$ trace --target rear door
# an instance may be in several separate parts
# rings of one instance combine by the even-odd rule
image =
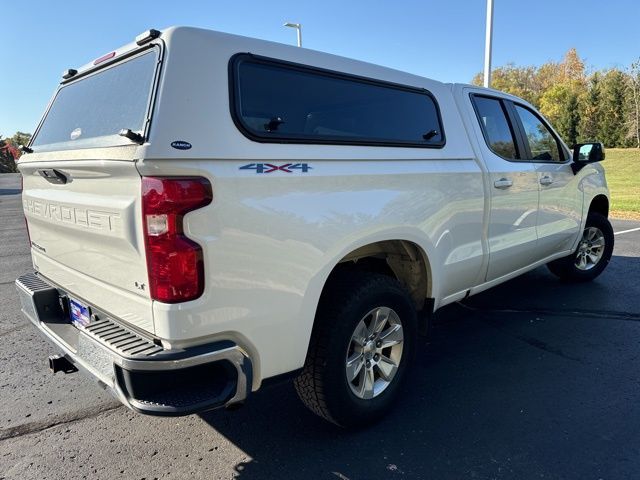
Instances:
[[[147,287],[148,279],[141,218],[141,179],[135,164],[140,146],[128,138],[119,135],[120,130],[127,128],[144,139],[149,123],[154,86],[159,64],[159,48],[152,47],[116,56],[113,63],[69,82],[59,89],[35,135],[31,147],[35,152],[22,157],[19,168],[23,176],[23,207],[29,230],[34,267],[50,280],[66,290],[79,301],[98,306],[111,314],[147,331],[153,331],[151,302]]]
[[[481,94],[472,94],[471,98],[476,114],[479,128],[480,147],[488,171],[490,194],[490,214],[488,230],[489,256],[489,264],[486,280],[490,281],[532,264],[537,259],[536,248],[537,238],[536,231],[538,202],[538,177],[533,164],[525,160],[522,150],[522,146],[517,140],[516,130],[507,112],[509,107],[506,101],[498,97]]]
[[[533,163],[536,170],[540,191],[539,211],[537,219],[538,253],[540,259],[570,249],[574,243],[580,228],[582,212],[583,197],[572,169],[568,154],[557,136],[543,119],[533,110],[526,106],[515,103],[513,104],[516,122],[522,133],[525,157]]]

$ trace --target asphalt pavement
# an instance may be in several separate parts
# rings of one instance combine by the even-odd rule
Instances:
[[[340,430],[315,417],[302,406],[289,383],[268,387],[252,396],[246,406],[236,411],[222,410],[179,418],[147,417],[128,411],[82,374],[50,375],[45,359],[55,352],[20,315],[13,280],[31,266],[16,176],[0,174],[0,479],[152,479],[156,478],[327,479],[623,479],[640,477],[640,230],[640,222],[613,221],[617,242],[610,266],[594,283],[579,285],[562,284],[543,267],[463,302],[440,310],[429,340],[421,340],[416,360],[397,408],[377,425],[355,432]]]

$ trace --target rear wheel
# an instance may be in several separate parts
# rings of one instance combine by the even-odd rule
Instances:
[[[550,271],[563,280],[577,282],[591,281],[603,272],[609,262],[613,251],[614,241],[613,227],[605,216],[595,212],[589,214],[581,239],[575,252],[571,255],[549,263],[548,267]]]
[[[324,292],[319,306],[307,359],[302,373],[295,381],[296,390],[303,403],[313,412],[338,425],[348,427],[364,425],[379,419],[392,405],[413,354],[416,335],[416,313],[410,298],[397,280],[383,275],[367,273],[351,273],[333,279]]]

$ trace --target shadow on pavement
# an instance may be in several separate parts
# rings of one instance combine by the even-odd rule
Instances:
[[[541,268],[473,299],[473,308],[456,304],[440,310],[429,344],[420,338],[417,357],[396,409],[378,424],[360,432],[343,431],[313,416],[299,402],[291,383],[266,388],[251,397],[247,406],[235,412],[215,411],[201,417],[252,459],[235,467],[240,478],[337,478],[341,479],[436,478],[620,478],[634,475],[640,468],[640,441],[634,421],[639,394],[638,341],[640,330],[638,306],[640,259],[632,257],[615,257],[607,274],[611,277],[626,272],[621,280],[627,291],[619,291],[620,284],[605,278],[587,285],[565,285]],[[571,312],[598,307],[603,312],[628,295],[635,296],[635,303],[626,303],[625,312],[632,306],[636,320],[579,315]],[[542,309],[565,312],[527,312]]]
[[[0,189],[0,196],[9,195],[15,195],[20,194],[22,190],[18,188],[19,189],[15,189],[9,188],[11,189]]]
[[[588,312],[640,315],[640,257],[619,256],[614,254],[609,264],[603,273],[592,282],[577,284],[562,283],[544,267],[535,270],[466,300],[465,304],[474,308],[491,309],[499,309],[564,312]]]

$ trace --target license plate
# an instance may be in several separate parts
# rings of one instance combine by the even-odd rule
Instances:
[[[89,307],[85,306],[80,302],[74,299],[69,298],[69,310],[71,322],[79,328],[83,328],[89,325],[90,321],[90,314]]]

